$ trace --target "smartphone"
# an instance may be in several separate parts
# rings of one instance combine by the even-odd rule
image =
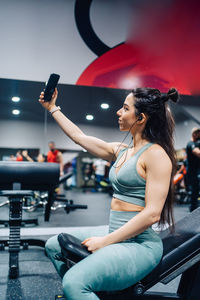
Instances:
[[[60,75],[54,73],[53,72],[50,76],[45,88],[44,93],[44,101],[49,102],[51,99],[55,89],[58,83],[60,76]]]

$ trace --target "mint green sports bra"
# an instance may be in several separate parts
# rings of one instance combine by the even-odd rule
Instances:
[[[153,143],[148,143],[141,148],[135,155],[131,157],[121,166],[120,170],[116,173],[116,167],[118,163],[120,158],[123,154],[128,148],[123,149],[120,151],[116,161],[110,170],[109,175],[109,179],[112,185],[114,192],[113,197],[124,201],[144,207],[145,205],[145,195],[146,181],[138,173],[136,169],[137,162],[141,154],[150,147]]]

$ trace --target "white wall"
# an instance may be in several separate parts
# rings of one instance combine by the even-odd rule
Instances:
[[[85,68],[98,57],[89,49],[80,36],[75,23],[74,10],[75,0],[0,0],[0,18],[1,22],[0,31],[1,48],[0,63],[0,78],[6,78],[39,81],[46,81],[52,72],[61,74],[60,83],[74,84],[77,80]],[[91,7],[90,16],[91,22],[94,29],[102,41],[112,47],[126,40],[129,6],[128,1],[115,0],[111,1],[93,0]]]
[[[188,112],[200,122],[200,98],[199,101],[199,106],[183,106],[184,109]],[[200,125],[197,126],[200,127]]]
[[[188,142],[191,138],[191,134],[192,128],[197,127],[199,127],[200,129],[200,125],[195,122],[192,120],[186,119],[185,121],[176,124],[175,135],[175,148],[178,149],[185,148]],[[200,122],[200,106],[183,106],[184,109],[188,112]]]
[[[56,123],[48,123],[46,132],[43,123],[19,121],[4,120],[6,121],[0,121],[0,148],[40,148],[42,152],[47,152],[48,148],[48,141],[54,140],[57,147],[60,148],[74,150],[81,150],[82,148],[78,145],[73,142],[67,137],[65,135]],[[95,136],[101,139],[103,139],[109,142],[112,141],[121,141],[124,135],[118,131],[118,129],[103,127],[80,125],[80,127],[86,134]]]
[[[187,144],[191,138],[191,132],[192,128],[196,127],[200,127],[200,126],[196,126],[198,125],[194,122],[192,121],[186,121],[184,122],[183,122],[176,124],[175,133],[175,149],[179,150],[177,149],[185,148]]]

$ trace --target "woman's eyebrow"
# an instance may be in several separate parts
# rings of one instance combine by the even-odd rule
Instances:
[[[125,106],[129,107],[129,105],[125,103],[122,105]]]

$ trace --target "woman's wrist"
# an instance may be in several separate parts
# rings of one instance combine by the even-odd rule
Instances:
[[[60,106],[52,106],[54,107],[50,109],[49,112],[51,115],[57,111],[60,111],[61,110]]]
[[[104,247],[110,245],[111,243],[110,238],[110,234],[108,234],[105,236],[104,237],[103,241]]]
[[[55,104],[53,105],[51,105],[51,106],[47,108],[48,112],[52,112],[50,111],[52,110],[57,107],[56,106]]]

